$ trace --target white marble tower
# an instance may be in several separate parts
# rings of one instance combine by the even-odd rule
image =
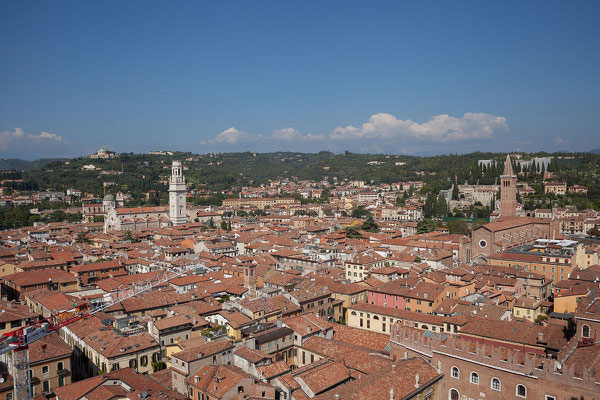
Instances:
[[[183,174],[183,168],[180,161],[173,161],[172,166],[172,174],[169,183],[169,200],[170,212],[169,216],[173,225],[180,225],[187,222],[186,205],[186,193],[187,193],[185,181]]]

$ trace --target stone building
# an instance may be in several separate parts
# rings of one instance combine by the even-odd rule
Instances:
[[[169,182],[169,206],[149,207],[137,207],[131,208],[117,207],[117,201],[112,194],[107,194],[103,200],[103,208],[105,212],[104,228],[104,232],[108,232],[118,230],[135,230],[147,228],[160,228],[173,225],[185,224],[188,220],[186,205],[186,190],[185,179],[181,162],[177,161],[173,161],[171,175]]]

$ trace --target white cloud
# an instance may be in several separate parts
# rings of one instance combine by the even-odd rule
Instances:
[[[508,126],[505,118],[482,113],[467,113],[458,118],[444,114],[432,117],[429,121],[421,124],[410,120],[401,120],[390,114],[384,113],[373,114],[360,128],[352,126],[337,127],[330,136],[332,140],[361,140],[365,139],[391,141],[400,139],[431,140],[438,142],[457,141],[472,139],[491,139],[498,133],[504,133],[508,131]]]
[[[254,136],[238,130],[233,127],[230,127],[217,135],[214,142],[219,143],[236,144],[240,142],[250,140]]]
[[[565,144],[569,143],[569,140],[565,138],[557,136],[553,140],[555,143],[561,145],[561,144]]]
[[[29,144],[52,144],[65,143],[62,137],[56,134],[43,131],[36,135],[24,132],[22,128],[17,127],[12,131],[0,131],[0,149],[5,150],[10,150],[11,147],[16,146],[21,146]]]
[[[279,150],[318,151],[327,149],[332,150],[344,150],[386,152],[411,152],[411,145],[427,146],[452,142],[456,143],[479,140],[488,140],[507,133],[509,128],[505,118],[483,113],[466,113],[460,117],[454,117],[444,114],[435,116],[423,123],[399,119],[389,113],[379,113],[373,115],[359,127],[349,125],[336,127],[332,132],[325,134],[302,133],[292,127],[276,130],[267,135],[247,133],[231,127],[218,134],[214,140],[202,143],[220,147],[241,147],[248,150],[252,148],[261,151]]]

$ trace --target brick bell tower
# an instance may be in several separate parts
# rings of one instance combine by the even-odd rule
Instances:
[[[244,274],[244,285],[248,290],[248,298],[253,298],[257,296],[256,289],[256,265],[252,264],[247,264],[243,266]]]
[[[500,176],[501,180],[501,193],[500,210],[501,218],[511,218],[516,217],[516,189],[517,177],[513,171],[510,155],[507,154],[504,170],[504,173]]]

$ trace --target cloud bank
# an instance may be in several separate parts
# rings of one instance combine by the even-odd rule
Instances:
[[[8,150],[11,146],[18,145],[28,144],[51,143],[55,144],[58,143],[65,143],[62,137],[56,134],[43,131],[36,135],[34,134],[25,133],[21,128],[17,127],[12,131],[0,131],[0,150]]]
[[[60,135],[44,131],[37,134],[27,133],[21,128],[15,126],[14,130],[8,130],[0,131],[0,153],[4,156],[17,158],[34,159],[40,156],[64,156],[66,141]]]
[[[363,152],[410,152],[420,148],[427,148],[431,150],[431,146],[458,146],[467,142],[479,142],[492,140],[508,133],[509,129],[506,118],[483,113],[466,113],[460,117],[454,117],[444,114],[434,116],[425,122],[419,123],[409,119],[403,120],[387,113],[376,113],[360,126],[338,126],[330,132],[322,134],[302,133],[291,127],[273,131],[269,134],[248,133],[231,127],[218,134],[213,140],[202,142],[202,144],[220,151],[242,150],[255,151],[289,150],[298,151],[316,151],[325,150],[338,151],[347,150]]]

